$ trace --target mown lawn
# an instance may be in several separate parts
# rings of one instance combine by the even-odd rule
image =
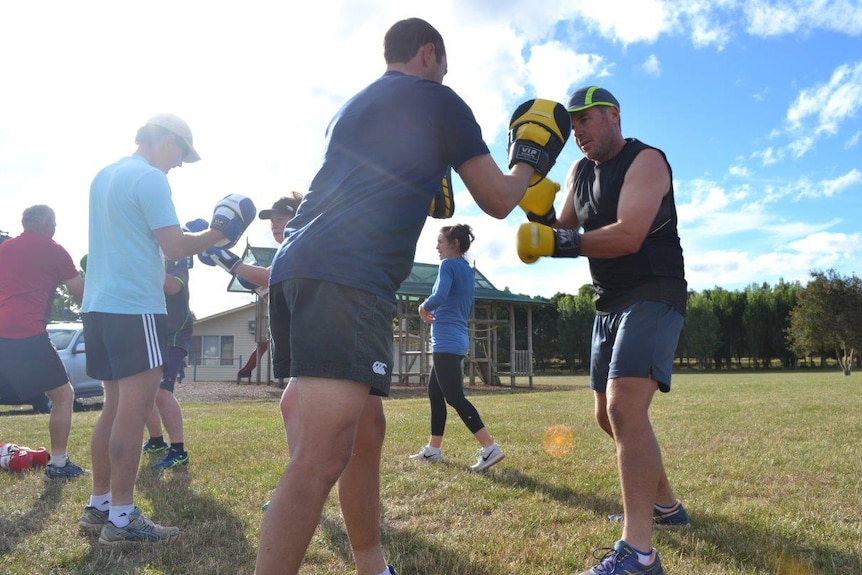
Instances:
[[[693,525],[688,531],[658,531],[654,540],[668,573],[678,575],[860,575],[862,567],[862,373],[845,377],[838,372],[677,374],[672,393],[655,397],[652,415],[672,484],[688,509]],[[484,475],[467,472],[478,446],[451,409],[442,464],[429,465],[406,460],[428,437],[428,406],[423,396],[386,400],[388,430],[383,459],[382,482],[384,543],[390,560],[402,575],[577,574],[592,564],[591,549],[611,546],[620,528],[607,522],[607,515],[621,510],[612,442],[595,425],[586,377],[537,378],[538,385],[563,384],[563,391],[470,392],[488,427],[506,451],[506,459]],[[168,546],[134,545],[123,550],[105,549],[77,531],[76,522],[89,493],[90,481],[44,482],[39,471],[18,474],[0,473],[0,573],[11,575],[54,574],[252,574],[263,504],[278,479],[286,457],[283,433],[276,400],[185,404],[187,446],[193,459],[187,469],[157,473],[142,465],[136,501],[155,521],[181,527],[181,539]],[[307,555],[302,574],[349,574],[354,570],[336,499],[333,495]],[[46,442],[47,416],[6,411],[0,418],[0,440],[38,447]],[[69,453],[87,467],[89,435],[98,412],[76,412]],[[546,430],[561,423],[571,430],[575,442],[552,457],[542,446]]]

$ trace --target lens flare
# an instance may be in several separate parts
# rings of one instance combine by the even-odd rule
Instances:
[[[574,446],[574,434],[570,428],[563,424],[555,424],[546,430],[543,437],[543,448],[551,457],[561,457],[570,453]]]

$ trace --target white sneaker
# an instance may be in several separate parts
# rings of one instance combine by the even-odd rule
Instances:
[[[438,462],[442,460],[442,451],[438,448],[433,448],[427,444],[417,453],[410,456],[409,459],[416,461]]]
[[[500,447],[497,443],[495,443],[487,448],[480,448],[478,451],[478,456],[477,463],[470,467],[471,471],[477,472],[486,470],[502,460],[505,456]]]

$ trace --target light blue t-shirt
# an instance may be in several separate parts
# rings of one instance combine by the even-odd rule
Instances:
[[[465,355],[469,346],[468,321],[474,305],[475,278],[473,270],[463,257],[443,259],[431,294],[422,304],[425,310],[434,313],[434,319],[431,325],[431,334],[432,352]]]
[[[164,288],[165,270],[162,251],[151,230],[179,224],[166,174],[151,165],[141,156],[133,155],[122,159],[100,171],[91,184],[89,206],[89,246],[82,312],[99,312],[121,314],[166,314]]]

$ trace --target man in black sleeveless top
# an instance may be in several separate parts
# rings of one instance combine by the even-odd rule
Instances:
[[[534,218],[519,231],[519,256],[528,264],[539,256],[566,257],[588,256],[595,293],[596,316],[593,329],[591,359],[591,386],[595,395],[595,416],[600,427],[615,440],[624,512],[610,519],[623,521],[622,537],[596,566],[580,575],[665,574],[652,543],[652,526],[688,526],[688,516],[672,491],[663,467],[661,454],[647,412],[655,391],[669,392],[672,365],[685,314],[687,290],[674,201],[671,169],[664,153],[637,140],[622,137],[619,101],[606,89],[590,86],[574,91],[567,104],[577,144],[586,157],[572,164],[564,185],[568,196],[557,219],[552,208],[542,219]]]

